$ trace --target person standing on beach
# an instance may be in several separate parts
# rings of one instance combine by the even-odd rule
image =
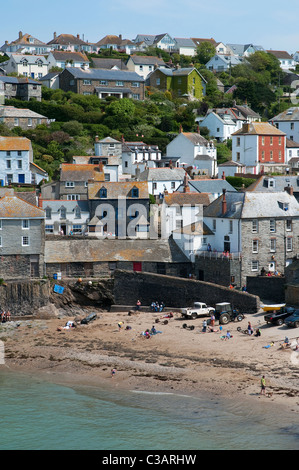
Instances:
[[[261,390],[260,394],[263,395],[265,395],[266,385],[265,376],[263,375],[261,379]]]

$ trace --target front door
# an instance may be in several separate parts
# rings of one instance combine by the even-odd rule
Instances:
[[[140,262],[133,262],[133,271],[136,271],[141,272],[142,270],[142,263]]]
[[[23,174],[19,174],[18,177],[18,182],[21,183],[25,183],[25,175]]]

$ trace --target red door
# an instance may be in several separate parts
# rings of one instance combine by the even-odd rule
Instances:
[[[142,271],[142,263],[140,262],[133,262],[133,271]]]

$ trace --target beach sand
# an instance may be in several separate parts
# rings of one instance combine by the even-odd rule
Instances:
[[[184,320],[178,312],[173,311],[174,317],[170,319],[163,318],[164,313],[146,312],[139,312],[129,316],[127,312],[94,311],[97,315],[97,319],[86,325],[78,324],[77,328],[61,329],[67,321],[76,317],[20,319],[0,325],[0,338],[4,343],[5,360],[0,369],[23,372],[41,376],[50,381],[67,384],[85,384],[93,386],[111,386],[119,389],[177,393],[192,395],[208,394],[212,397],[222,397],[272,402],[299,414],[299,353],[289,349],[284,350],[279,347],[286,335],[295,343],[299,330],[267,325],[264,321],[264,312],[246,316],[242,322],[231,322],[220,331],[203,333],[202,328],[203,319]],[[237,331],[237,327],[247,328],[248,321],[252,322],[253,327],[261,329],[261,337],[252,337]],[[263,374],[266,379],[266,396],[260,396],[260,381]],[[142,333],[154,325],[158,333],[147,339]],[[221,338],[229,330],[233,337],[227,340]],[[116,368],[116,373],[111,377],[111,368]],[[195,328],[183,328],[184,323]],[[271,342],[275,342],[273,346],[266,348]],[[122,322],[122,328],[118,327],[118,322]]]

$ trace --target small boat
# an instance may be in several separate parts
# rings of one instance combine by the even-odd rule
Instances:
[[[279,310],[283,307],[286,306],[286,303],[282,303],[280,304],[261,304],[261,307],[265,312],[270,311]]]

